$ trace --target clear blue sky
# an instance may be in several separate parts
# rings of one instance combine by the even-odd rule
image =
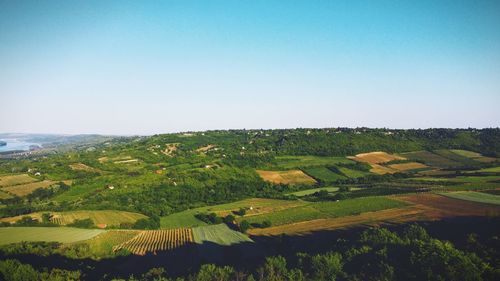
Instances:
[[[402,128],[453,127],[500,127],[500,1],[332,1],[249,1],[188,1],[0,1],[0,132],[143,134],[208,129],[360,126]]]

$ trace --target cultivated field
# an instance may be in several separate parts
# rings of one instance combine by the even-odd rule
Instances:
[[[208,242],[226,246],[236,244],[248,242],[253,242],[249,237],[239,232],[232,230],[225,224],[217,224],[219,225],[214,225],[197,227],[192,229],[193,233],[194,241],[198,244],[202,244]]]
[[[395,160],[403,160],[406,158],[395,155],[389,154],[385,152],[379,151],[375,152],[373,152],[358,154],[355,156],[350,158],[359,162],[363,162],[371,164],[379,164],[384,163]]]
[[[344,167],[338,167],[339,171],[343,174],[350,178],[358,178],[363,177],[370,174],[369,172],[360,171],[351,169]]]
[[[302,169],[306,174],[322,182],[328,183],[333,182],[340,179],[344,179],[347,178],[343,175],[338,174],[325,167],[308,167]]]
[[[266,181],[272,182],[278,184],[315,184],[316,182],[314,179],[304,173],[303,171],[299,170],[277,171],[256,170],[260,177]]]
[[[62,227],[2,227],[0,230],[0,245],[3,245],[13,243],[18,243],[24,241],[42,241],[51,242],[70,243],[89,239],[106,231],[103,230],[95,229],[86,229]]]
[[[408,163],[404,163],[388,165],[389,168],[399,171],[407,171],[414,170],[425,169],[429,167],[421,163],[415,162],[410,162]]]
[[[486,193],[476,192],[451,192],[449,193],[443,193],[442,195],[453,198],[458,199],[476,202],[483,203],[498,205],[500,205],[500,195],[495,195]]]
[[[294,169],[307,167],[314,166],[320,166],[333,165],[341,163],[353,163],[352,161],[344,157],[332,157],[310,156],[278,156],[275,158],[276,166],[282,169]]]
[[[286,194],[289,195],[294,195],[299,197],[313,194],[322,190],[325,190],[329,192],[335,192],[339,190],[339,188],[337,187],[322,187],[320,188],[316,188],[304,190],[299,191]]]
[[[4,187],[16,185],[29,183],[37,181],[38,180],[32,177],[27,174],[19,174],[17,175],[8,175],[0,176],[0,187]]]
[[[147,218],[146,216],[141,214],[123,211],[109,210],[95,210],[90,211],[78,211],[56,212],[46,212],[52,215],[51,222],[61,225],[65,225],[69,224],[73,222],[77,219],[84,219],[91,218],[95,225],[100,225],[104,227],[111,226],[118,226],[122,223],[135,223],[139,219],[143,218]],[[21,215],[14,217],[1,218],[0,221],[14,223],[26,215]],[[41,217],[44,212],[38,212],[36,213],[32,213],[27,215],[41,222]]]
[[[94,256],[100,258],[108,256],[112,256],[114,247],[132,239],[142,231],[138,230],[111,230],[102,233],[88,240],[83,241],[79,243],[82,243],[88,245],[90,250]]]
[[[415,204],[417,208],[425,210],[425,214],[428,219],[437,219],[460,216],[500,216],[500,207],[498,206],[486,204],[480,204],[469,201],[456,199],[436,194],[428,193],[422,193],[424,194],[412,195],[408,195],[393,197],[406,202]]]
[[[260,215],[252,216],[250,217],[238,218],[238,221],[245,220],[249,221],[251,223],[261,223],[266,220],[269,220],[273,226],[294,223],[302,221],[324,218],[330,218],[339,217],[386,209],[402,207],[406,205],[398,201],[383,197],[364,197],[360,198],[343,200],[336,202],[329,201],[327,202],[321,202],[305,203],[300,206],[288,208],[280,211],[276,211]]]
[[[432,166],[440,168],[457,167],[461,166],[461,164],[460,163],[444,157],[428,151],[418,151],[414,152],[402,153],[401,155],[409,159],[414,159],[422,162],[429,166]]]
[[[191,229],[185,228],[180,229],[160,230],[149,230],[141,231],[138,235],[127,241],[114,247],[114,251],[118,251],[122,249],[125,249],[136,255],[144,255],[147,253],[152,253],[156,254],[157,252],[171,250],[189,244],[193,242],[193,234]]]
[[[336,229],[366,224],[372,225],[384,223],[397,223],[409,221],[422,218],[423,210],[416,209],[409,206],[410,207],[394,208],[378,211],[362,213],[358,215],[353,215],[335,218],[318,219],[283,225],[270,227],[271,228],[254,228],[247,231],[251,235],[279,235],[284,234],[291,235],[298,234],[303,235],[315,231]]]
[[[257,215],[272,212],[302,205],[304,204],[303,202],[290,200],[282,200],[258,198],[252,198],[235,202],[198,208],[184,211],[170,215],[161,218],[161,227],[166,228],[194,227],[207,225],[207,224],[195,218],[195,215],[199,213],[209,213],[213,212],[220,216],[225,216],[239,210],[241,208],[247,209],[245,217]]]
[[[398,172],[397,170],[381,165],[377,164],[369,164],[373,167],[370,170],[371,173],[374,173],[379,175],[388,174],[392,174]]]
[[[498,159],[490,157],[487,157],[475,152],[464,150],[458,150],[454,149],[450,151],[461,156],[469,158],[479,162],[488,163],[493,162],[498,160]]]
[[[478,170],[478,172],[489,173],[500,173],[500,166],[496,167],[486,168]]]
[[[13,194],[17,196],[25,196],[31,193],[35,190],[39,188],[47,188],[57,183],[56,181],[47,180],[43,180],[43,181],[14,185],[5,187],[2,187],[2,190],[9,193]]]

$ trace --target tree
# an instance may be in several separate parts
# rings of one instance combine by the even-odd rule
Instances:
[[[244,221],[241,221],[240,226],[240,231],[244,233],[246,233],[251,227],[250,223],[246,220],[242,220]]]

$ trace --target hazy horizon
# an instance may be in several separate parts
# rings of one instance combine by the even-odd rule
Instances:
[[[483,128],[500,126],[500,10],[500,1],[353,1],[343,3],[328,1],[156,1],[141,2],[131,1],[0,1],[0,120],[0,132],[80,134],[138,135],[222,129],[361,127],[414,128]]]

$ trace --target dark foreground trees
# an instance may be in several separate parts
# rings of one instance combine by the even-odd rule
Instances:
[[[348,281],[369,280],[437,280],[461,280],[465,281],[500,280],[500,269],[498,263],[498,249],[490,248],[486,252],[477,235],[472,234],[468,242],[467,249],[473,247],[470,252],[457,249],[452,243],[430,237],[424,228],[416,225],[412,225],[399,232],[390,231],[384,228],[375,228],[364,231],[358,237],[351,240],[331,241],[338,244],[337,250],[319,254],[297,253],[295,257],[287,259],[281,256],[268,257],[261,266],[245,271],[237,270],[228,266],[218,266],[210,264],[202,265],[198,271],[190,275],[174,279],[167,278],[167,272],[162,268],[154,268],[142,275],[129,277],[128,280],[201,280],[212,281],[239,280],[246,281],[250,280],[271,281],[300,280],[344,280]],[[0,262],[0,279],[9,280],[85,280],[84,274],[77,271],[53,270],[38,271],[27,264],[22,264],[15,260],[7,259]]]

